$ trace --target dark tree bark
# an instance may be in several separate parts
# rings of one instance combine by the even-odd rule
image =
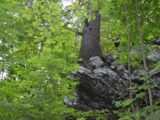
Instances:
[[[84,25],[82,39],[80,53],[80,58],[81,58],[85,61],[87,62],[88,61],[90,57],[97,56],[101,56],[100,40],[100,18],[101,18],[100,14],[97,13],[99,12],[95,12],[95,14],[96,18],[93,20],[89,21],[86,19],[84,23]]]

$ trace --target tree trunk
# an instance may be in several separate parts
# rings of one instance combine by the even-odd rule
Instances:
[[[85,61],[87,62],[88,61],[90,57],[97,56],[101,56],[100,40],[100,18],[101,18],[100,14],[97,13],[99,12],[95,12],[96,19],[95,17],[95,19],[88,22],[87,18],[84,23],[83,33],[81,45],[80,54],[80,58],[81,58]]]
[[[139,11],[138,0],[136,0],[136,14],[137,28],[139,34],[140,44],[141,52],[143,60],[144,70],[145,70],[147,74],[145,75],[148,76],[149,75],[148,70],[148,69],[145,56],[144,44],[141,30],[140,22],[139,18],[140,19],[139,17],[140,13]],[[151,107],[153,105],[152,94],[151,88],[148,88],[149,102]],[[147,81],[148,83],[148,80]]]

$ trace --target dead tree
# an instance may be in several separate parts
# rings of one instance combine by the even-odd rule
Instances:
[[[102,15],[98,14],[98,12],[94,12],[96,18],[92,20],[88,21],[88,19],[85,20],[84,25],[82,37],[82,39],[80,53],[80,59],[81,57],[84,61],[88,61],[90,57],[97,56],[101,56],[100,40],[100,20],[101,16]]]

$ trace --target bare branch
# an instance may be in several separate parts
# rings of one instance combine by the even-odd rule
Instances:
[[[64,28],[72,32],[74,32],[79,35],[83,35],[83,32],[80,32],[72,29],[65,26],[64,27]]]

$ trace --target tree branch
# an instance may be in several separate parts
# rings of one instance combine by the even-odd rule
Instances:
[[[83,32],[80,32],[67,27],[68,26],[64,26],[64,28],[72,32],[74,32],[78,34],[79,35],[83,35]]]

